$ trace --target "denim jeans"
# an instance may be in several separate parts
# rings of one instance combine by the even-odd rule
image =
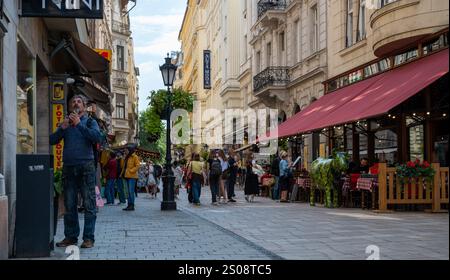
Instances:
[[[212,197],[212,203],[217,202],[217,197],[219,194],[219,190],[220,178],[219,176],[213,177],[215,176],[210,176],[209,182],[210,184],[211,193]]]
[[[108,179],[107,182],[105,193],[106,193],[107,203],[113,204],[115,199],[114,187],[115,179]]]
[[[126,203],[126,200],[124,190],[123,180],[122,178],[118,178],[116,181],[117,186],[117,190],[119,198],[120,203]]]
[[[134,205],[135,203],[135,191],[136,179],[126,179],[127,184],[128,196],[128,205]]]
[[[83,201],[83,207],[85,208],[84,219],[84,225],[83,240],[90,240],[95,241],[94,236],[97,210],[96,205],[96,199],[95,184],[96,178],[94,161],[82,165],[72,166],[64,166],[63,169],[64,191],[64,203],[66,210],[64,217],[64,231],[65,237],[74,241],[77,241],[80,233],[77,204],[78,194],[80,191]]]
[[[201,188],[201,184],[200,180],[196,179],[194,179],[192,183],[193,202],[194,203],[200,203]]]
[[[237,174],[233,174],[233,172],[230,176],[227,181],[228,191],[228,199],[232,199],[233,198],[235,186]]]
[[[273,197],[272,195],[273,200],[278,200],[280,195],[279,188],[279,178],[278,176],[274,176],[275,180],[275,183],[273,189]]]

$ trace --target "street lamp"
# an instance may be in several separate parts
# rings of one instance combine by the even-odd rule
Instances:
[[[162,74],[164,85],[167,86],[167,96],[166,115],[167,123],[166,146],[166,166],[165,171],[163,175],[163,200],[161,204],[161,211],[170,210],[176,210],[176,203],[174,199],[174,177],[172,169],[171,144],[171,135],[170,131],[171,129],[170,116],[172,109],[171,104],[172,100],[172,94],[170,89],[173,85],[177,68],[177,66],[173,65],[170,58],[168,54],[164,65],[160,66],[160,70]]]

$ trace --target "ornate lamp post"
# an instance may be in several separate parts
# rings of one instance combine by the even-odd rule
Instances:
[[[174,199],[174,177],[172,169],[171,142],[171,126],[170,117],[172,110],[172,94],[170,89],[173,85],[177,68],[177,66],[171,63],[171,59],[168,54],[164,65],[160,66],[160,70],[162,74],[164,85],[167,86],[167,99],[166,114],[167,124],[166,147],[166,160],[165,171],[163,174],[163,200],[161,204],[161,211],[172,210],[176,210],[176,203]]]

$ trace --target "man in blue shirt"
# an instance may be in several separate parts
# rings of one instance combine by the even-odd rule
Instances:
[[[94,237],[96,218],[96,199],[95,184],[96,178],[93,145],[101,140],[101,135],[98,124],[94,119],[87,117],[85,110],[86,106],[86,100],[84,96],[76,95],[69,102],[69,110],[71,114],[65,118],[62,124],[60,124],[56,132],[50,135],[50,144],[55,145],[64,140],[63,162],[64,194],[64,200],[66,211],[64,218],[64,229],[65,239],[55,245],[58,247],[66,247],[72,245],[77,245],[80,232],[77,207],[77,202],[78,192],[81,192],[85,214],[83,241],[81,248],[93,248],[95,240]]]

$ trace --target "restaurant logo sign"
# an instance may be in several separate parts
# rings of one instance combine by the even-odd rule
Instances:
[[[207,50],[204,50],[204,89],[211,89],[212,84],[211,81],[211,51]]]
[[[99,19],[103,18],[103,0],[22,0],[21,13],[21,17],[46,17],[69,18],[94,18]]]

